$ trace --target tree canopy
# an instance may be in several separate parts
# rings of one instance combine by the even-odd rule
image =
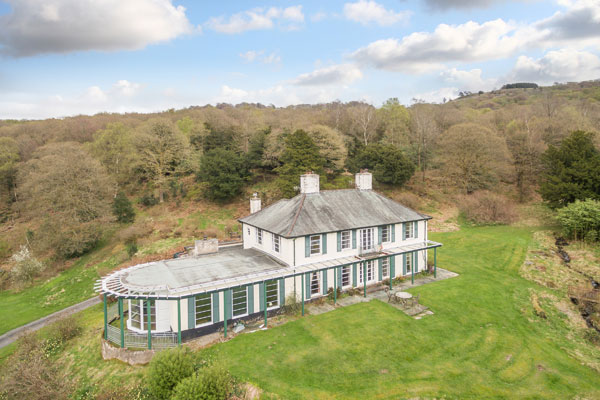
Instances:
[[[200,167],[198,174],[199,179],[208,183],[207,196],[214,200],[223,201],[227,201],[240,194],[242,188],[247,179],[248,175],[246,160],[241,156],[230,150],[222,148],[215,148],[205,153],[201,160]]]
[[[281,192],[284,197],[293,197],[296,193],[294,187],[299,185],[301,175],[309,171],[312,171],[321,175],[321,179],[326,178],[323,176],[325,161],[321,155],[318,147],[308,133],[303,130],[297,130],[285,138],[285,148],[280,158],[282,165],[275,170],[279,175],[278,182],[278,186]]]

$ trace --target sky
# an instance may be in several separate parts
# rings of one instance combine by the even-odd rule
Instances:
[[[534,82],[539,84],[600,79],[600,0],[385,0],[311,1],[307,0],[256,2],[247,1],[107,0],[0,0],[0,119],[38,119],[104,112],[151,112],[206,104],[252,102],[278,106],[359,100],[378,106],[393,96],[408,106],[417,99],[436,102],[457,97],[460,91],[488,91],[511,82]]]

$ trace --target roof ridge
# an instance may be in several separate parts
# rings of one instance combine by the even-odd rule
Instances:
[[[290,235],[295,225],[299,215],[303,207],[304,201],[306,197],[306,194],[303,194],[301,199],[300,204],[297,211],[293,221],[287,233],[286,232],[286,236]]]

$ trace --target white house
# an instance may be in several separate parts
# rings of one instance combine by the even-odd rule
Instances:
[[[276,312],[288,301],[305,302],[337,289],[361,288],[366,293],[368,286],[384,283],[392,286],[394,278],[411,276],[427,268],[427,250],[442,245],[427,239],[427,222],[431,217],[416,212],[372,190],[372,176],[368,171],[356,174],[356,189],[320,191],[318,175],[310,173],[301,176],[300,194],[291,199],[281,200],[263,209],[256,194],[250,201],[251,214],[241,219],[243,245],[219,247],[216,239],[197,241],[193,256],[138,265],[117,271],[100,280],[97,289],[105,296],[105,338],[122,347],[139,347],[142,340],[150,347],[169,346],[223,327],[226,336],[228,323],[264,315],[266,326],[268,314]],[[110,324],[106,301],[108,297],[118,298],[118,324]]]

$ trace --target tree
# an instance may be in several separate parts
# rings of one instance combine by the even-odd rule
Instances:
[[[356,136],[366,145],[373,139],[376,129],[376,109],[370,104],[361,102],[354,106],[353,106],[348,109],[354,130]]]
[[[543,173],[541,179],[540,194],[552,209],[562,207],[577,200],[594,199],[600,199],[600,152],[594,145],[594,134],[590,132],[576,131],[562,141],[559,147],[551,145],[542,155]]]
[[[205,126],[208,131],[208,135],[204,137],[203,145],[203,149],[205,153],[209,151],[217,148],[221,148],[229,150],[236,150],[238,147],[236,141],[236,134],[235,130],[231,127],[225,128],[220,129],[215,127],[208,123],[206,123]]]
[[[10,206],[12,202],[16,200],[16,193],[15,189],[16,179],[17,165],[20,160],[20,154],[18,144],[14,139],[7,137],[0,137],[0,222],[3,222],[8,216],[10,212]]]
[[[212,365],[201,369],[193,375],[181,381],[174,389],[172,400],[196,400],[200,399],[221,400],[230,400],[234,385],[234,381],[228,371],[221,367]]]
[[[168,181],[177,174],[183,172],[185,167],[185,162],[187,157],[188,143],[186,138],[173,123],[167,120],[154,120],[149,122],[143,127],[137,140],[140,159],[140,168],[146,178],[152,181],[159,192],[159,198],[160,202],[164,202],[164,191],[167,190]]]
[[[221,148],[216,148],[205,153],[201,160],[200,168],[197,178],[208,183],[208,189],[207,193],[208,197],[214,200],[223,201],[229,200],[238,195],[247,179],[248,175],[246,160],[241,156],[232,151]]]
[[[423,104],[419,102],[411,106],[411,134],[409,139],[417,168],[421,171],[423,183],[425,180],[425,173],[429,165],[432,154],[433,147],[440,132],[438,125],[435,118],[435,111],[432,105]]]
[[[111,123],[103,130],[99,130],[95,136],[95,140],[90,145],[91,154],[101,162],[109,173],[114,177],[117,183],[121,184],[125,184],[131,181],[133,169],[137,162],[137,153],[134,144],[133,131],[122,123]]]
[[[321,125],[314,125],[308,128],[308,133],[319,149],[320,153],[323,157],[325,161],[324,167],[330,170],[337,171],[342,170],[345,162],[346,151],[342,135],[340,132],[327,126]]]
[[[135,211],[130,200],[127,197],[121,190],[114,198],[112,208],[113,208],[113,212],[118,222],[125,223],[132,223],[135,218]]]
[[[318,147],[309,135],[303,130],[297,130],[285,138],[285,147],[280,159],[283,164],[274,170],[280,175],[276,182],[284,197],[291,197],[295,195],[294,187],[299,184],[300,176],[308,171],[312,171],[323,175],[323,168],[325,161],[321,155]]]
[[[590,242],[594,242],[599,239],[600,229],[600,201],[589,199],[584,201],[577,200],[558,210],[557,217],[564,233],[568,238],[579,239],[585,239]]]
[[[267,129],[256,132],[252,138],[250,139],[248,151],[246,155],[248,166],[251,169],[262,167],[263,163],[263,157],[265,152],[267,136],[271,133],[271,129],[267,127]]]
[[[194,361],[193,356],[187,347],[165,350],[158,353],[153,357],[149,365],[147,378],[150,389],[154,397],[158,399],[170,399],[174,389],[180,381],[191,376],[194,372]]]
[[[369,169],[373,171],[373,175],[376,180],[381,183],[399,186],[403,185],[411,178],[415,171],[415,165],[406,157],[402,151],[394,146],[379,143],[368,145],[359,149],[352,164],[354,173],[361,169]]]
[[[502,168],[501,164],[506,158],[506,144],[489,129],[473,123],[465,123],[452,126],[441,138],[440,147],[443,151],[441,155],[444,174],[467,194],[471,193],[476,190],[488,188],[498,180],[498,171]]]
[[[385,142],[398,146],[407,145],[410,120],[410,112],[401,104],[397,98],[389,98],[378,111],[379,116],[378,117],[384,131],[384,138]]]
[[[69,142],[47,144],[35,153],[33,158],[19,168],[17,179],[20,197],[17,206],[24,216],[39,221],[43,221],[35,240],[40,239],[42,248],[52,248],[65,257],[80,255],[91,249],[100,238],[102,230],[102,224],[109,219],[111,194],[114,184],[100,163],[88,154],[80,144]]]

